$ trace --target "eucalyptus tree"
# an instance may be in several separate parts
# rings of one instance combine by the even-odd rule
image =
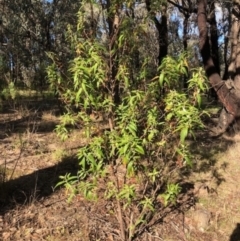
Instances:
[[[240,100],[239,67],[240,63],[239,52],[239,19],[240,5],[238,0],[231,1],[209,1],[205,0],[191,1],[191,4],[188,0],[176,1],[168,0],[168,3],[174,6],[185,15],[190,14],[195,21],[198,27],[198,31],[195,27],[195,32],[199,31],[199,50],[206,73],[207,76],[212,87],[215,91],[219,99],[222,103],[223,107],[217,127],[213,129],[215,135],[219,135],[225,132],[228,127],[235,119],[239,117],[240,111],[239,112]],[[221,20],[217,20],[218,15],[222,15]],[[220,13],[216,13],[216,8],[220,9]],[[222,72],[223,79],[219,76]],[[224,48],[219,48],[221,44]]]
[[[2,1],[1,4],[2,32],[2,41],[4,45],[3,50],[8,58],[10,77],[13,81],[18,81],[20,77],[23,81],[30,81],[30,82],[25,84],[30,84],[31,81],[30,79],[33,78],[35,63],[34,58],[40,47],[36,45],[36,42],[40,42],[39,39],[41,35],[40,30],[40,20],[43,16],[42,3],[39,1],[32,2],[30,1]]]
[[[5,71],[6,78],[21,85],[24,83],[25,86],[31,87],[44,88],[46,84],[46,74],[45,70],[49,63],[49,60],[45,52],[51,51],[59,53],[62,57],[62,60],[67,60],[66,56],[71,48],[68,44],[65,36],[68,24],[76,23],[76,15],[82,1],[76,1],[70,0],[66,1],[56,0],[51,1],[41,0],[27,0],[13,1],[8,0],[0,2],[1,22],[1,45],[2,55],[5,62],[3,66],[6,66]]]
[[[203,0],[198,0],[198,25],[200,36],[200,41],[199,45],[202,58],[207,77],[208,77],[211,84],[217,93],[218,96],[224,107],[222,110],[219,120],[218,125],[214,131],[216,135],[222,134],[234,120],[240,116],[240,73],[239,69],[240,63],[240,48],[239,33],[240,27],[239,22],[240,2],[236,0],[232,2],[230,39],[231,41],[231,49],[230,62],[228,72],[231,78],[227,81],[223,81],[219,74],[218,70],[211,54],[211,47],[209,43],[209,40],[207,28],[207,1]]]

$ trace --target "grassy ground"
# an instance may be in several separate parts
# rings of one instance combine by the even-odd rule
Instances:
[[[116,236],[119,229],[116,217],[109,212],[110,207],[102,200],[95,202],[87,202],[79,195],[71,204],[67,203],[67,193],[63,188],[55,190],[55,185],[59,181],[58,177],[68,172],[75,174],[78,166],[75,154],[78,147],[85,145],[79,130],[73,130],[71,141],[61,142],[53,131],[59,120],[53,107],[54,103],[49,107],[49,102],[34,102],[29,101],[27,105],[17,110],[1,113],[0,118],[0,231],[3,240],[24,241],[36,240],[71,241],[121,240]],[[197,141],[191,146],[194,153],[194,172],[184,181],[183,192],[179,200],[179,206],[175,209],[165,213],[161,221],[145,232],[135,240],[193,241],[240,241],[240,193],[239,189],[240,175],[240,135],[236,134],[233,136],[225,135],[217,139],[209,138],[207,132],[198,134]]]

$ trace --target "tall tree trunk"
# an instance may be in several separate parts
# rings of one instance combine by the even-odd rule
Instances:
[[[210,4],[210,21],[209,19],[210,27],[210,35],[211,51],[214,64],[216,68],[218,74],[220,75],[220,71],[219,54],[218,36],[218,34],[217,25],[215,13],[215,6],[214,2]]]
[[[159,49],[158,64],[161,65],[162,60],[167,56],[168,52],[168,34],[167,15],[167,4],[163,4],[162,6],[161,13],[161,17],[160,22],[154,15],[153,18],[154,22],[159,34]],[[154,14],[151,9],[151,0],[146,0],[145,3],[146,3],[146,7],[148,11],[150,14]]]
[[[198,15],[197,20],[199,31],[199,46],[206,74],[212,87],[214,88],[218,96],[224,107],[224,108],[220,116],[218,125],[215,130],[216,134],[220,134],[226,131],[226,130],[235,118],[239,116],[240,98],[240,93],[234,86],[229,83],[222,81],[222,80],[214,63],[211,54],[211,50],[209,42],[207,23],[206,9],[207,5],[207,0],[198,0]]]
[[[228,56],[227,58],[228,53],[228,49],[229,37],[227,36],[225,36],[224,39],[223,59],[224,63],[224,69],[223,78],[222,76],[223,80],[227,80],[229,78],[228,69]]]
[[[239,12],[238,14],[239,9],[238,0],[234,0],[233,3],[231,17],[231,31],[230,35],[231,47],[231,51],[230,62],[228,70],[228,72],[232,80],[234,79],[236,72],[236,66],[237,52],[238,44],[239,26],[238,18]]]
[[[167,5],[166,5],[162,7],[161,16],[161,22],[158,24],[156,26],[158,30],[159,34],[159,54],[158,58],[159,64],[160,65],[163,59],[167,56],[168,52],[168,34],[167,17]]]
[[[240,22],[239,24],[240,16],[240,0],[236,0],[233,2],[232,13],[232,27],[234,24],[234,27],[232,31],[233,41],[233,47],[235,52],[233,53],[232,51],[231,55],[233,55],[233,60],[231,57],[231,64],[233,64],[233,77],[235,90],[236,89],[240,91],[240,41],[239,37],[240,31]],[[230,66],[229,69],[231,72]],[[235,61],[234,63],[232,62]]]
[[[229,79],[228,66],[228,54],[229,40],[229,36],[231,27],[231,13],[230,15],[231,9],[231,4],[230,2],[226,2],[225,5],[228,12],[228,13],[226,17],[227,18],[223,18],[223,22],[225,22],[227,19],[228,24],[225,24],[223,28],[223,32],[226,33],[224,39],[224,48],[223,53],[224,67],[223,80],[225,80]]]
[[[187,37],[188,33],[188,21],[190,16],[187,12],[187,14],[184,14],[183,27],[183,43],[184,51],[187,51],[188,43],[188,35]]]
[[[182,11],[183,15],[184,15],[183,26],[183,43],[184,51],[187,52],[188,42],[188,24],[189,18],[190,16],[189,11]],[[183,80],[183,85],[184,89],[187,89],[188,87],[188,76],[189,78],[188,73],[189,75],[188,70],[187,68],[187,75],[185,75]],[[186,3],[184,0],[182,3],[184,8],[186,8]]]
[[[116,78],[116,77],[118,70],[118,53],[112,53],[115,47],[117,42],[117,38],[119,33],[119,29],[120,19],[118,6],[115,6],[115,9],[113,9],[113,6],[110,0],[107,0],[107,11],[108,15],[107,19],[109,30],[109,51],[110,55],[109,62],[109,71],[110,69],[109,78],[109,84],[108,88],[111,90],[113,99],[115,104],[118,105],[120,102],[119,82]]]
[[[215,6],[214,2],[211,2],[210,5],[210,17],[209,21],[210,27],[210,37],[211,51],[214,64],[216,68],[218,74],[220,75],[220,71],[219,54],[218,35],[217,25],[215,13]],[[213,98],[217,99],[217,95],[215,90],[213,88],[210,89],[210,94]]]

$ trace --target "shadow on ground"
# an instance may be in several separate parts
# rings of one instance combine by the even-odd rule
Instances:
[[[192,155],[194,160],[193,163],[193,169],[191,169],[190,174],[191,172],[192,171],[198,173],[205,173],[211,171],[212,175],[216,180],[218,186],[219,185],[225,181],[225,180],[221,174],[220,174],[219,170],[223,170],[227,168],[228,164],[229,163],[223,163],[219,168],[218,163],[219,155],[220,155],[226,151],[235,143],[234,139],[227,134],[225,134],[222,136],[217,138],[213,137],[210,136],[209,133],[204,132],[200,135],[198,135],[196,140],[192,142],[190,146],[191,154]]]
[[[27,129],[33,132],[47,133],[53,131],[55,128],[57,123],[54,121],[46,121],[48,122],[42,120],[43,113],[51,112],[53,115],[57,116],[61,113],[59,103],[57,99],[49,99],[33,100],[23,99],[25,100],[19,101],[18,105],[11,106],[7,104],[4,104],[1,111],[0,128],[0,139],[4,139],[15,133],[24,133]]]
[[[8,181],[1,186],[0,187],[0,215],[3,215],[15,209],[19,206],[26,206],[33,201],[41,202],[45,198],[50,197],[53,193],[55,185],[59,182],[59,176],[68,173],[72,175],[76,175],[78,170],[78,161],[75,156],[71,156],[64,159],[56,165],[36,171],[31,174],[23,176],[13,180]],[[191,145],[192,154],[194,157],[194,162],[193,171],[198,173],[211,171],[213,176],[217,181],[218,185],[225,181],[220,172],[219,171],[217,154],[221,153],[227,150],[234,142],[229,139],[219,138],[213,138],[208,136],[208,133],[204,133],[197,136],[197,141],[190,141]],[[179,198],[179,205],[176,206],[175,211],[182,213],[195,204],[194,182],[186,182],[187,177],[181,185],[182,191]],[[19,123],[12,122],[6,124],[15,126],[13,132],[19,132],[19,128],[26,128],[25,123],[32,118],[38,118],[41,122],[41,116],[38,111],[35,117],[27,116],[26,119],[22,119]],[[229,241],[238,241],[240,236],[240,224],[237,225],[231,236]],[[149,227],[151,228],[157,224],[163,222],[163,220],[166,216],[163,215]],[[43,126],[43,131],[48,132],[52,131],[55,127],[54,123],[51,129]],[[106,226],[106,219],[100,226],[100,230],[104,226]],[[227,168],[227,164],[220,166],[221,169]],[[106,213],[104,208],[101,208],[100,213],[102,212]],[[97,233],[92,240],[97,240]],[[191,168],[188,174],[186,172],[186,176],[192,172]],[[93,224],[94,228],[96,229],[96,223]],[[6,127],[0,125],[1,129]],[[94,215],[98,214],[94,211]]]
[[[46,197],[52,195],[54,188],[59,181],[59,176],[68,173],[72,175],[76,175],[78,168],[78,160],[74,156],[63,159],[63,161],[56,165],[36,171],[31,174],[23,176],[13,180],[8,181],[0,185],[0,215],[3,215],[10,210],[22,205],[27,205],[33,201],[39,201]]]
[[[236,226],[231,235],[229,241],[240,241],[240,223],[237,223]]]

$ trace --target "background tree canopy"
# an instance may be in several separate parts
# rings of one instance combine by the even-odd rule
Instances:
[[[47,88],[46,68],[51,62],[45,53],[50,52],[55,54],[55,60],[62,71],[66,64],[73,56],[72,47],[69,41],[68,30],[69,26],[77,28],[77,20],[76,15],[80,7],[85,4],[85,28],[88,32],[81,33],[86,37],[90,34],[102,42],[110,41],[114,34],[115,26],[119,25],[121,31],[128,29],[138,31],[138,36],[131,36],[136,50],[132,59],[135,63],[135,69],[147,54],[151,68],[150,74],[154,75],[158,66],[166,55],[177,56],[183,51],[188,51],[191,61],[191,67],[198,67],[202,61],[199,49],[199,25],[203,20],[198,21],[200,17],[197,12],[199,8],[196,6],[203,4],[206,20],[204,29],[208,31],[210,44],[208,53],[210,53],[217,73],[225,80],[229,79],[234,80],[234,86],[237,86],[236,72],[238,28],[238,2],[220,1],[197,1],[110,1],[88,1],[88,7],[84,1],[42,1],[1,1],[1,68],[2,84],[12,82],[20,86],[39,89]],[[226,91],[222,94],[218,93],[228,112],[233,112],[226,106],[233,105],[234,100],[223,100]],[[185,77],[184,86],[187,86]],[[237,115],[236,109],[233,114]],[[115,21],[120,21],[117,25]],[[95,32],[90,33],[90,29]],[[215,81],[212,85],[216,85]]]

